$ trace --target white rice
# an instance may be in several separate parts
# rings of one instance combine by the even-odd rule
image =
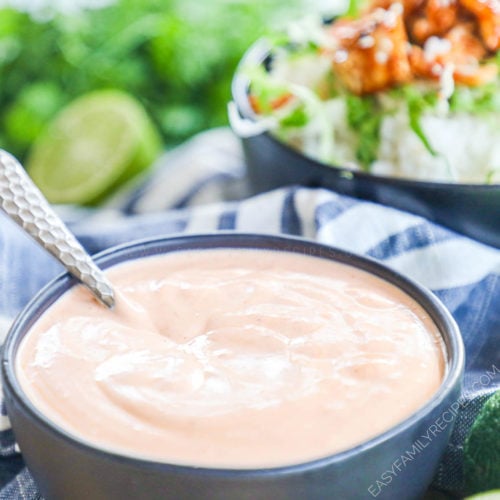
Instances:
[[[402,103],[399,112],[383,117],[380,132],[380,142],[376,161],[369,167],[372,174],[427,181],[471,183],[500,183],[500,116],[492,114],[488,116],[473,116],[465,113],[443,116],[438,112],[424,114],[420,120],[421,128],[437,155],[433,156],[426,148],[422,141],[410,127],[406,106]],[[361,167],[356,159],[357,135],[347,124],[345,101],[341,98],[335,98],[324,103],[324,109],[327,114],[333,129],[333,156],[327,162],[337,165],[360,169]],[[318,159],[319,144],[318,128],[313,121],[304,128],[286,138],[306,155]]]
[[[421,120],[422,129],[438,156],[432,156],[409,126],[407,114],[402,112],[394,116],[385,117],[381,127],[381,138],[377,161],[372,164],[372,173],[422,180],[469,183],[482,183],[490,176],[490,182],[500,182],[500,120],[493,116],[490,120],[465,114],[458,114],[448,117],[442,117],[429,114],[423,116]]]

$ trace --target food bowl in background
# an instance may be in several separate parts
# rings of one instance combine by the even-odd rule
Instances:
[[[30,302],[12,326],[3,350],[2,371],[8,413],[24,458],[43,496],[48,499],[107,500],[130,498],[152,499],[165,498],[215,499],[318,499],[337,498],[357,500],[373,497],[374,488],[379,499],[417,499],[424,493],[431,481],[447,443],[452,426],[451,419],[447,418],[445,427],[415,453],[414,445],[445,412],[452,416],[450,409],[460,396],[464,357],[463,347],[458,327],[447,310],[432,294],[403,276],[371,260],[302,239],[271,236],[223,233],[208,235],[194,235],[135,242],[109,250],[99,255],[96,260],[104,268],[126,261],[177,251],[221,248],[258,249],[305,254],[346,264],[375,275],[401,289],[423,307],[438,328],[445,347],[446,370],[440,388],[425,405],[403,421],[364,443],[342,452],[313,461],[288,466],[259,469],[226,469],[191,467],[151,461],[106,451],[74,437],[44,416],[30,401],[21,387],[15,368],[15,362],[21,341],[41,315],[63,294],[76,283],[67,273],[53,281]],[[409,451],[415,454],[413,459],[391,476],[391,484],[383,488],[377,486],[382,474],[401,461],[401,456]]]
[[[254,194],[287,185],[302,185],[308,187],[324,187],[346,195],[377,202],[416,214],[487,244],[500,248],[500,184],[476,184],[428,182],[377,175],[338,166],[331,166],[306,156],[267,132],[252,134],[241,133],[240,120],[254,122],[256,117],[249,100],[249,79],[241,69],[247,66],[268,65],[270,58],[269,44],[261,40],[251,46],[243,58],[235,74],[232,84],[233,106],[230,116],[234,131],[241,137],[248,172],[250,191]]]

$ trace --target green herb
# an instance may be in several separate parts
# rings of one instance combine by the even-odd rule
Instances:
[[[430,143],[421,126],[421,117],[423,112],[425,108],[421,107],[419,101],[409,100],[408,103],[408,109],[409,123],[410,127],[413,131],[419,138],[429,153],[433,156],[437,156],[437,153],[434,149]]]
[[[369,171],[371,163],[376,160],[380,141],[380,128],[384,113],[379,107],[375,97],[371,95],[362,97],[349,94],[346,96],[347,112],[347,118],[350,128],[358,134],[359,141],[356,151],[356,156],[365,171]]]
[[[232,74],[245,50],[279,20],[280,24],[294,17],[301,0],[265,2],[252,2],[240,0],[211,0],[205,3],[194,0],[122,0],[105,8],[84,11],[77,15],[56,15],[38,20],[9,8],[0,9],[0,146],[23,158],[41,129],[65,104],[82,94],[96,89],[111,88],[124,90],[138,97],[161,130],[165,144],[174,144],[201,130],[227,123],[226,104],[229,99]]]
[[[423,91],[411,85],[407,85],[393,91],[391,95],[395,96],[399,95],[406,101],[410,127],[420,140],[429,153],[433,156],[437,156],[437,154],[423,130],[421,124],[421,117],[426,110],[433,109],[437,105],[438,99],[438,95],[436,91]]]

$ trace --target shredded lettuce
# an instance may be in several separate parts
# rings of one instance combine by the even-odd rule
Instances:
[[[480,114],[496,112],[500,112],[500,82],[496,81],[479,87],[456,86],[455,92],[450,99],[450,110],[453,112],[461,112],[475,114]]]
[[[315,123],[319,130],[319,147],[318,156],[320,160],[326,163],[332,163],[334,160],[334,132],[332,124],[327,113],[324,105],[320,98],[310,89],[304,86],[295,84],[290,84],[290,91],[303,103],[305,111],[309,117],[313,117]]]
[[[309,121],[309,117],[304,106],[301,105],[294,108],[288,115],[284,117],[280,120],[280,124],[285,127],[302,127],[306,125]]]
[[[494,183],[494,179],[498,171],[500,171],[500,169],[490,169],[487,173],[485,179],[485,184],[492,184]]]
[[[244,70],[251,83],[250,94],[257,108],[258,113],[265,116],[272,116],[277,119],[279,124],[283,127],[303,127],[309,122],[310,118],[304,100],[296,99],[293,105],[286,105],[281,107],[277,107],[277,103],[284,102],[290,96],[297,98],[291,84],[271,77],[267,71],[261,66],[255,67],[251,66]]]
[[[348,6],[347,10],[345,14],[346,17],[354,18],[359,17],[363,7],[366,3],[366,1],[364,0],[349,0]]]
[[[286,57],[291,60],[296,57],[300,57],[306,54],[317,53],[320,47],[319,47],[318,43],[311,39],[303,41],[300,43],[291,39],[289,34],[281,31],[273,32],[269,31],[265,36],[266,40],[272,48],[274,53],[283,49],[286,53]]]
[[[250,80],[250,95],[258,109],[259,114],[266,116],[271,116],[277,119],[282,130],[277,132],[286,137],[288,129],[303,128],[310,124],[313,119],[319,133],[319,148],[318,155],[320,160],[330,163],[333,157],[334,131],[321,100],[314,91],[304,86],[282,81],[271,77],[269,73],[261,66],[248,68],[244,71]],[[294,101],[276,106],[277,103],[285,102],[290,95]]]
[[[271,77],[269,73],[261,65],[255,66],[251,65],[243,69],[243,73],[246,75],[251,83],[250,93],[259,114],[266,115],[275,113],[275,107],[273,104],[285,96],[290,93],[288,85],[284,82],[279,81]]]

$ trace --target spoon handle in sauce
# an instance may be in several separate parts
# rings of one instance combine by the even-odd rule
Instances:
[[[95,263],[58,216],[54,212],[43,195],[34,184],[18,161],[11,155],[5,151],[0,149],[0,208],[15,222],[37,242],[63,264],[67,271],[89,288],[99,301],[111,309],[114,305],[114,292],[110,283],[102,271]]]

